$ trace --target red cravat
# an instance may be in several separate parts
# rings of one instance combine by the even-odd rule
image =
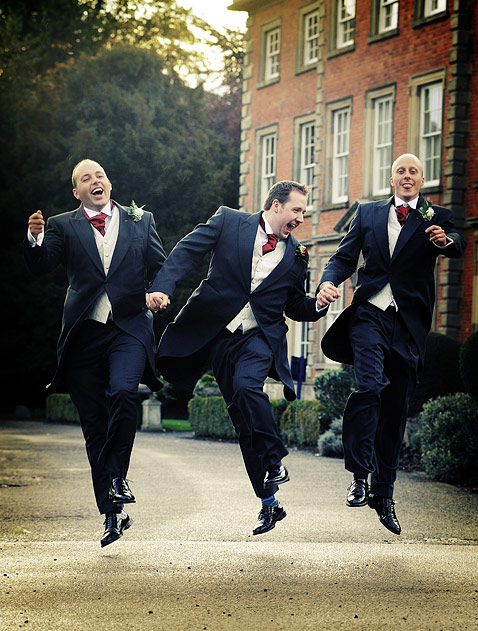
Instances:
[[[265,233],[266,231],[268,242],[263,245],[262,250],[262,254],[265,254],[275,249],[278,241],[278,237],[273,233],[267,234],[264,219],[261,215],[260,224],[263,229]]]
[[[107,216],[105,213],[100,213],[92,217],[91,218],[84,209],[84,213],[89,222],[100,232],[103,237],[105,233],[105,220]]]
[[[396,208],[397,218],[401,226],[403,226],[407,218],[408,213],[410,208],[408,205],[397,205]]]

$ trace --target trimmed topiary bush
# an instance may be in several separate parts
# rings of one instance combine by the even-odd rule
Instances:
[[[316,399],[324,405],[319,415],[319,434],[324,433],[330,426],[333,420],[342,416],[348,397],[355,390],[356,386],[353,367],[348,365],[342,365],[341,369],[336,370],[332,369],[327,369],[317,376],[313,385]]]
[[[294,444],[300,446],[316,446],[319,434],[319,424],[318,417],[319,413],[323,411],[323,406],[320,402],[314,401],[294,401],[288,405],[280,418],[279,427],[280,433],[284,441],[289,444]]]
[[[204,373],[197,383],[195,387],[193,392],[194,396],[204,397],[213,396],[222,396],[218,385],[215,378],[212,374],[208,373]]]
[[[195,397],[189,401],[188,407],[189,415],[189,421],[193,430],[197,436],[219,438],[230,440],[236,440],[237,436],[227,411],[226,405],[222,396],[217,397]]]
[[[425,404],[421,416],[421,427],[419,431],[422,453],[422,463],[428,476],[434,479],[455,484],[457,483],[472,484],[478,481],[478,404],[470,395],[462,393],[440,397]]]
[[[461,375],[466,391],[476,400],[478,400],[478,331],[476,331],[467,338],[460,349],[459,363]]]
[[[333,420],[328,430],[321,434],[318,440],[318,450],[320,455],[330,457],[343,458],[342,431],[342,419],[338,418]]]

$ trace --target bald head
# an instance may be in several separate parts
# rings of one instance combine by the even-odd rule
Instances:
[[[394,194],[400,199],[406,202],[413,200],[419,196],[420,190],[424,183],[423,170],[423,166],[418,157],[410,153],[400,155],[395,161],[392,166],[392,173],[390,181]]]
[[[392,178],[399,164],[406,163],[410,163],[410,164],[414,163],[419,169],[422,176],[423,176],[423,167],[422,163],[418,157],[413,154],[409,153],[405,153],[396,158],[392,165],[391,170]]]

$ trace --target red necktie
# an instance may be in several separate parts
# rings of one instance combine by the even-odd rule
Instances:
[[[260,224],[263,229],[265,233],[266,231],[268,242],[263,245],[262,250],[262,254],[265,254],[275,249],[278,241],[278,237],[273,233],[267,234],[264,219],[261,215]]]
[[[91,217],[87,214],[84,209],[84,213],[90,223],[100,232],[103,237],[105,233],[105,220],[107,216],[105,213],[100,213],[96,215]]]
[[[401,226],[403,226],[407,218],[408,213],[410,208],[408,205],[397,205],[396,208],[397,218]]]

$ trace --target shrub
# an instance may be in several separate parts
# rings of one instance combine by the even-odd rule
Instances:
[[[271,399],[270,402],[272,409],[272,411],[278,427],[280,428],[280,420],[283,414],[287,408],[291,403],[284,398],[280,399]]]
[[[280,418],[279,427],[280,433],[284,441],[289,444],[294,444],[300,446],[316,446],[319,433],[319,413],[323,411],[323,406],[320,402],[314,401],[294,401],[288,405]]]
[[[408,417],[414,417],[420,413],[424,403],[439,396],[463,392],[464,388],[459,366],[460,343],[451,337],[437,333],[430,333],[427,338],[423,370],[419,376],[419,381],[413,393],[408,412]]]
[[[422,463],[426,472],[431,478],[451,483],[475,483],[478,479],[478,403],[467,394],[457,393],[457,394],[440,397],[425,404],[421,415],[421,428],[419,433],[422,451]]]
[[[466,391],[476,400],[478,400],[478,331],[476,331],[467,338],[460,349],[459,363],[461,375]]]
[[[69,394],[59,393],[55,393],[46,397],[46,420],[50,422],[64,422],[79,423],[80,421],[77,409],[73,403]]]
[[[197,436],[219,438],[231,440],[237,439],[237,436],[227,411],[225,400],[221,397],[195,397],[188,403],[189,421],[193,430]]]
[[[318,450],[320,455],[324,456],[342,458],[343,456],[342,433],[342,419],[338,418],[332,421],[329,429],[320,435],[318,442]]]
[[[332,369],[325,369],[315,380],[313,386],[316,398],[324,405],[319,415],[319,434],[324,433],[330,426],[333,420],[342,416],[348,397],[356,387],[353,367],[348,365],[343,365],[340,369],[336,370]]]
[[[193,392],[195,396],[205,397],[212,396],[222,396],[218,385],[213,375],[209,373],[205,373],[198,381],[195,387]]]
[[[420,437],[421,423],[421,416],[419,413],[418,415],[411,417],[407,419],[406,432],[406,436],[408,440],[407,446],[411,454],[416,456],[420,456],[421,452],[421,441]]]

